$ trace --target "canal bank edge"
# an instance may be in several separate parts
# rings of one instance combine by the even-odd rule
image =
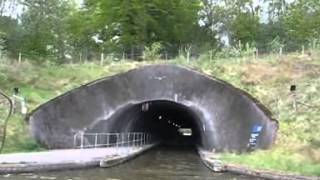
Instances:
[[[41,163],[26,163],[8,164],[2,163],[4,164],[0,164],[0,175],[9,174],[18,174],[25,173],[44,172],[55,171],[68,170],[72,170],[88,168],[103,167],[105,168],[114,166],[119,165],[134,158],[138,156],[144,152],[149,150],[154,147],[158,145],[157,144],[153,144],[151,145],[145,146],[138,150],[133,152],[126,155],[113,156],[108,158],[108,156],[100,159],[93,159],[89,161],[85,162],[77,162],[56,163],[52,164],[48,163],[49,164]]]
[[[228,164],[219,160],[216,154],[200,149],[198,149],[198,152],[204,165],[206,166],[213,171],[219,173],[228,172],[236,174],[244,175],[254,177],[266,179],[271,180],[280,180],[278,179],[285,180],[320,180],[320,177],[302,176],[280,172],[263,170],[256,170],[248,168],[243,166],[232,164]]]
[[[99,167],[103,168],[107,168],[115,166],[126,162],[135,158],[145,152],[157,146],[158,144],[159,143],[154,143],[156,144],[148,145],[139,151],[130,154],[126,156],[118,156],[109,158],[107,157],[99,161]]]

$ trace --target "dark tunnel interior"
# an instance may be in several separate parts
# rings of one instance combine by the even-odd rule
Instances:
[[[112,132],[145,132],[149,134],[160,142],[162,146],[167,146],[177,148],[192,148],[196,146],[201,146],[201,134],[199,126],[200,122],[195,112],[190,108],[176,102],[161,100],[154,101],[150,101],[137,104],[131,104],[119,110],[108,120],[112,124],[109,124],[107,129],[100,129],[107,126],[99,124],[89,131],[96,132],[109,132],[113,130]]]

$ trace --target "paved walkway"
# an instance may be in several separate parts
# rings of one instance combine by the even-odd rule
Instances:
[[[109,156],[120,155],[129,155],[135,153],[139,151],[144,148],[134,147],[123,147],[117,148],[109,148],[87,149],[81,149],[59,150],[55,150],[43,152],[26,153],[6,154],[0,155],[0,164],[41,164],[74,163],[83,163],[90,162],[94,160],[101,160]]]

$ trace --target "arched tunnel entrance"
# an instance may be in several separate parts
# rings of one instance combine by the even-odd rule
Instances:
[[[113,123],[108,125],[104,125],[103,121],[94,126],[89,132],[104,132],[109,131],[106,129],[112,129],[112,132],[146,132],[159,141],[163,145],[181,147],[190,147],[201,146],[201,130],[200,121],[193,109],[173,101],[161,100],[154,100],[141,103],[131,104],[119,110],[110,118]]]
[[[56,98],[42,105],[33,111],[27,119],[30,125],[31,133],[40,144],[50,149],[58,149],[73,148],[74,134],[90,132],[94,133],[133,132],[147,132],[163,142],[173,145],[193,145],[211,151],[238,151],[245,152],[248,148],[248,143],[254,141],[256,148],[265,149],[269,148],[275,140],[278,128],[278,122],[272,119],[269,111],[254,98],[245,92],[223,81],[186,68],[172,65],[153,65],[136,69],[110,77],[103,78],[82,86]],[[258,128],[259,133],[255,133]]]

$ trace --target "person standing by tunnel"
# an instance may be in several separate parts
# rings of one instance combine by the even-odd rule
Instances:
[[[17,87],[16,86],[13,90],[13,94],[12,99],[13,104],[14,112],[19,112],[23,115],[26,115],[27,113],[27,108],[26,104],[25,99],[24,97],[20,95],[20,89]]]

